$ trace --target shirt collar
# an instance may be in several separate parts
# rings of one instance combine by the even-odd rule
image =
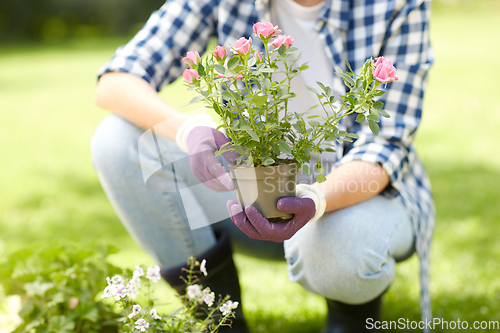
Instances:
[[[318,22],[322,21],[333,27],[338,28],[342,30],[347,30],[349,26],[349,18],[350,0],[327,0],[323,11],[318,20]],[[255,0],[255,4],[261,20],[268,21],[270,20],[270,9],[269,2],[273,0]]]

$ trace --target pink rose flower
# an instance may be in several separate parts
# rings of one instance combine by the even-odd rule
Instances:
[[[277,48],[278,48],[283,44],[285,43],[286,47],[287,50],[296,39],[291,37],[292,36],[279,35],[274,41],[270,43],[272,45]]]
[[[186,55],[182,60],[187,66],[192,67],[196,67],[199,61],[200,63],[201,59],[201,58],[197,51],[188,51]]]
[[[243,37],[242,37],[236,41],[235,45],[232,49],[233,53],[238,54],[241,56],[244,56],[248,55],[251,50],[252,41],[251,37],[247,39]]]
[[[393,65],[392,61],[383,57],[379,57],[372,61],[372,67],[374,68],[372,73],[375,79],[376,80],[382,83],[387,83],[399,80],[395,75],[396,69]]]
[[[183,76],[186,81],[187,82],[191,84],[194,82],[192,81],[199,79],[199,75],[197,71],[194,69],[185,69],[183,73]]]
[[[214,58],[219,62],[223,62],[226,58],[228,54],[228,53],[225,47],[221,46],[216,46],[213,53]]]
[[[282,32],[278,28],[278,26],[272,26],[274,25],[270,22],[258,22],[253,25],[253,30],[256,35],[260,38],[263,39],[267,39],[272,38],[275,34],[280,33]]]
[[[255,59],[257,60],[257,64],[262,63],[263,59],[262,55],[259,51],[255,51],[254,54]]]

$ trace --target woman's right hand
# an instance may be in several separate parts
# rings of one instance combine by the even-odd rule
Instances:
[[[197,126],[190,130],[187,136],[187,148],[189,155],[189,162],[194,175],[207,187],[217,192],[226,192],[234,190],[234,183],[229,173],[222,164],[216,154],[222,146],[231,141],[222,133],[213,128],[206,126]],[[229,163],[235,163],[240,155],[236,151],[223,152],[222,155]]]

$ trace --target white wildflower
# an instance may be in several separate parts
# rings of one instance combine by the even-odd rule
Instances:
[[[147,331],[145,330],[149,327],[149,323],[146,320],[141,318],[142,319],[138,319],[135,323],[136,326],[135,327],[136,329],[141,331],[142,332]]]
[[[189,299],[193,300],[194,299],[198,299],[202,293],[199,285],[197,284],[193,284],[195,285],[191,285],[186,288],[187,294]]]
[[[233,302],[230,300],[227,301],[227,302],[222,305],[219,309],[222,313],[225,316],[231,313],[233,309],[235,309],[238,307],[239,303],[240,302]]]
[[[119,299],[124,298],[128,295],[128,291],[127,287],[121,284],[117,285],[114,285],[110,290],[111,295],[114,296],[115,300],[121,300]]]
[[[208,274],[208,273],[206,269],[206,261],[207,260],[203,259],[200,265],[200,270],[206,277]]]
[[[135,316],[140,313],[142,309],[140,305],[139,304],[135,304],[134,306],[133,304],[133,309],[132,313],[130,313],[128,317],[131,318]]]
[[[150,314],[154,319],[160,320],[163,319],[159,316],[158,315],[156,309],[151,309]]]
[[[109,297],[113,296],[110,291],[110,290],[112,286],[113,285],[109,285],[106,287],[105,288],[103,292],[103,295],[100,297],[103,298]]]
[[[124,283],[123,278],[119,275],[115,275],[115,277],[114,275],[112,279],[111,277],[111,283],[116,285],[121,284],[123,284]],[[108,284],[110,284],[109,280],[108,279]]]
[[[138,286],[135,284],[129,282],[127,285],[127,293],[132,299],[136,299],[136,298],[138,294]]]
[[[144,271],[142,267],[138,266],[136,266],[136,268],[133,272],[133,278],[139,278],[143,276],[144,275]]]
[[[159,266],[155,265],[156,266],[152,266],[148,267],[146,275],[146,277],[154,283],[156,283],[161,279],[160,270]]]
[[[208,287],[203,290],[202,299],[210,308],[212,306],[215,300],[215,295],[213,291],[212,293]]]

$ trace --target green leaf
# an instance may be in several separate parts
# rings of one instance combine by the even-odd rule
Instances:
[[[376,109],[382,109],[384,105],[384,103],[380,101],[376,101],[375,103],[374,101],[373,107]]]
[[[321,117],[318,115],[312,115],[307,117],[309,119],[311,119]],[[319,106],[317,105],[315,106],[313,107],[315,107]]]
[[[267,67],[268,68],[263,68],[260,70],[259,71],[259,72],[266,73],[273,73],[274,71],[274,69]]]
[[[252,141],[250,143],[249,141],[246,145],[247,148],[251,149],[255,149],[259,143],[260,142]]]
[[[378,122],[379,122],[379,118],[378,117],[371,114],[367,116],[367,118],[369,121]]]
[[[293,127],[297,132],[302,134],[303,132],[302,128],[298,124],[294,124],[292,125]]]
[[[247,149],[244,147],[239,145],[235,145],[235,148],[237,152],[241,155],[246,155],[247,153]]]
[[[234,100],[234,97],[227,91],[223,91],[221,94],[222,98],[229,101],[232,100]]]
[[[382,116],[386,118],[390,118],[390,114],[385,111],[386,110],[380,109],[379,111]]]
[[[319,183],[325,182],[327,180],[326,177],[321,174],[320,174],[316,177],[316,181]]]
[[[278,49],[278,53],[279,55],[283,55],[283,54],[286,50],[286,46],[284,42]]]
[[[299,69],[301,71],[307,70],[309,67],[307,64],[304,64],[300,66]]]
[[[311,173],[310,168],[308,164],[303,164],[301,170],[302,168],[302,172],[306,175],[309,176]]]
[[[243,100],[242,96],[239,94],[230,90],[228,92],[230,93],[234,100],[238,100],[239,101]]]
[[[239,63],[239,58],[238,56],[234,56],[229,59],[227,66],[229,70],[234,70]]]
[[[366,119],[367,118],[363,115],[365,114],[358,114],[358,116],[356,118],[356,122],[360,123],[364,123]]]
[[[358,139],[359,137],[357,134],[353,133],[349,133],[348,132],[347,137]]]
[[[265,159],[262,163],[264,165],[270,165],[274,163],[276,161],[273,158],[269,157]]]
[[[206,73],[203,66],[201,62],[199,62],[197,67],[197,71],[200,76],[205,76],[206,74]]]
[[[315,82],[320,86],[322,90],[326,92],[326,88],[325,87],[321,82],[317,81]]]
[[[225,72],[225,67],[219,64],[215,64],[214,67],[215,70],[220,74],[224,74]]]
[[[283,153],[286,153],[291,154],[292,152],[291,148],[290,147],[286,142],[282,141],[278,141],[277,144],[279,145],[280,149]]]
[[[324,149],[326,150],[324,151],[331,152],[336,152],[336,150],[332,148],[328,147]]]
[[[279,146],[277,144],[273,144],[272,147],[273,152],[274,152],[277,156],[281,154],[281,152]]]
[[[281,95],[279,99],[280,100],[284,100],[295,97],[295,95],[291,93],[286,93],[288,94]]]
[[[353,79],[348,75],[344,73],[342,74],[341,75],[341,76],[344,81],[345,82],[349,84],[351,85],[349,86],[355,86],[355,83]]]
[[[55,286],[54,283],[48,282],[50,283],[45,283],[37,281],[33,282],[24,284],[24,289],[27,291],[39,296],[43,296],[47,290],[51,289]]]
[[[369,120],[369,126],[371,131],[376,135],[378,135],[379,131],[379,126],[376,122],[372,121]]]
[[[255,132],[251,129],[250,128],[246,128],[245,131],[251,136],[254,141],[260,142],[259,138]]]
[[[307,85],[305,85],[306,89],[307,89],[316,94],[316,95],[320,95],[320,94],[316,89],[311,87]]]
[[[92,308],[86,313],[81,317],[84,319],[86,319],[92,322],[97,322],[99,318],[99,312],[97,308]]]
[[[205,98],[202,96],[197,96],[193,98],[192,98],[188,104],[191,105],[189,104],[194,104],[199,102]]]
[[[67,333],[72,332],[72,331],[75,327],[75,323],[69,318],[65,316],[61,315],[59,316],[52,316],[50,322],[49,326],[49,330],[53,332],[63,333]]]
[[[349,62],[345,59],[344,60],[344,61],[346,65],[350,72],[354,72],[353,71]]]
[[[316,121],[310,121],[309,123],[311,127],[316,127],[320,125],[320,122]]]
[[[250,100],[255,103],[256,107],[261,107],[265,104],[267,100],[267,96],[263,95],[265,96],[255,96]]]
[[[248,68],[250,68],[256,64],[256,59],[253,57],[249,59],[247,65]]]
[[[382,90],[377,90],[373,93],[375,97],[376,96],[381,96],[386,92]]]

